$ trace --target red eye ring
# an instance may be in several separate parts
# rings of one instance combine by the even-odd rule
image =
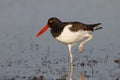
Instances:
[[[49,23],[52,23],[53,21],[54,20],[50,20]]]

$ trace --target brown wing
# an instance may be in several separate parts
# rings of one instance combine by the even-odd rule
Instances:
[[[70,29],[72,31],[85,30],[87,30],[87,25],[83,23],[79,22],[73,22],[72,26],[73,25]]]
[[[79,22],[74,22],[70,24],[74,25],[69,29],[72,31],[84,30],[85,32],[85,30],[88,31],[92,31],[97,30],[103,28],[98,26],[99,25],[102,23],[90,24],[86,24]]]

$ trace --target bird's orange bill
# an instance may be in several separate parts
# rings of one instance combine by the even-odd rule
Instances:
[[[44,33],[49,27],[49,25],[44,26],[41,30],[40,30],[36,36],[37,37],[38,37]]]

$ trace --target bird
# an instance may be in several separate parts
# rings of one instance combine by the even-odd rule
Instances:
[[[45,31],[47,31],[48,28],[50,28],[50,31],[53,37],[60,42],[66,45],[67,45],[69,51],[70,57],[70,62],[72,65],[73,58],[72,53],[72,49],[71,49],[73,45],[77,44],[76,43],[81,41],[82,40],[84,41],[81,42],[79,46],[80,53],[82,53],[84,49],[83,47],[85,44],[86,43],[92,39],[94,37],[92,36],[94,35],[90,34],[96,30],[102,29],[102,27],[98,26],[102,24],[101,23],[91,24],[87,24],[80,22],[75,21],[65,22],[62,21],[56,17],[52,17],[50,18],[49,18],[47,23],[36,35],[37,38],[42,35]],[[86,40],[84,40],[82,39],[84,39]]]

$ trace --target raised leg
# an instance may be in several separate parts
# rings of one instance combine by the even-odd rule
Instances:
[[[80,51],[80,53],[82,53],[84,49],[83,48],[84,44],[93,38],[93,35],[89,34],[87,34],[83,37],[89,37],[81,43],[80,43],[79,47]]]

